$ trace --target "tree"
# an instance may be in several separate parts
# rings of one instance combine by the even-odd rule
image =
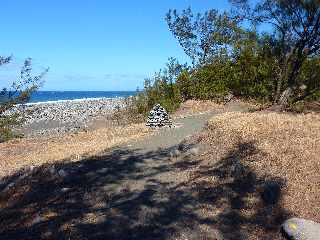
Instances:
[[[279,68],[279,73],[277,79],[277,84],[274,98],[274,102],[282,106],[286,106],[291,98],[292,103],[302,98],[295,93],[306,83],[302,83],[300,75],[304,64],[310,59],[319,56],[320,50],[320,2],[317,0],[263,0],[253,5],[249,0],[231,0],[231,3],[236,7],[234,12],[237,19],[245,20],[249,20],[253,26],[258,26],[262,24],[270,26],[273,32],[272,42],[273,48],[273,54],[277,57]],[[305,93],[305,97],[319,90],[318,88],[310,89],[311,85],[306,85]],[[313,79],[308,79],[308,82],[320,81],[318,75],[312,75]],[[314,87],[320,84],[313,84]]]
[[[15,126],[21,123],[21,117],[14,113],[7,114],[12,108],[18,104],[26,103],[29,99],[32,93],[38,89],[41,85],[43,76],[48,72],[48,68],[40,74],[35,76],[32,75],[32,62],[31,58],[27,58],[24,63],[20,72],[20,79],[13,82],[9,88],[3,87],[0,91],[0,142],[4,141],[13,136],[12,129]],[[7,64],[12,60],[12,57],[0,57],[0,66]]]
[[[234,42],[240,33],[240,28],[238,28],[238,20],[230,18],[227,13],[219,14],[218,10],[210,10],[202,14],[198,14],[194,16],[190,8],[188,8],[180,14],[175,10],[169,10],[166,16],[166,20],[169,28],[184,50],[186,55],[190,57],[194,66],[202,66],[211,63],[213,59],[221,54],[225,54],[227,53],[231,43]]]

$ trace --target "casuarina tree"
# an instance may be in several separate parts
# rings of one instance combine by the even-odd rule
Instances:
[[[309,60],[319,57],[320,49],[320,1],[316,0],[262,0],[255,3],[248,0],[230,0],[234,7],[235,18],[250,21],[255,27],[261,25],[267,27],[273,31],[273,54],[277,57],[280,70],[277,79],[277,84],[274,98],[274,102],[282,106],[286,106],[289,100],[294,101],[300,100],[314,93],[319,90],[319,75],[315,74],[311,75],[307,82],[303,82],[304,78],[301,78],[301,74],[304,64]],[[301,95],[297,95],[296,92],[302,90],[305,92]],[[318,82],[318,84],[313,83]]]
[[[24,62],[20,72],[20,79],[13,82],[11,86],[7,87],[4,85],[0,91],[0,142],[4,141],[13,136],[12,129],[15,126],[21,123],[21,117],[13,113],[7,114],[8,111],[18,104],[22,104],[27,102],[34,91],[38,90],[42,83],[43,76],[47,73],[48,69],[45,69],[41,74],[33,76],[32,71],[32,62],[31,58],[27,58]],[[13,57],[0,57],[0,66],[10,63]]]

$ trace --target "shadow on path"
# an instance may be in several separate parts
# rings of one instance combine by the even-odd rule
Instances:
[[[0,239],[115,239],[119,240],[132,239],[206,239],[247,239],[258,234],[251,239],[280,239],[279,225],[288,214],[281,208],[281,192],[285,182],[281,179],[274,179],[269,176],[261,178],[240,160],[243,156],[256,153],[254,143],[243,143],[229,153],[227,157],[209,166],[201,164],[200,157],[184,154],[178,158],[170,158],[170,152],[176,147],[148,152],[144,152],[138,149],[115,149],[109,152],[77,162],[64,162],[59,164],[47,165],[31,170],[25,170],[3,179],[0,185]],[[214,182],[207,180],[215,178]],[[193,146],[183,146],[189,148]]]

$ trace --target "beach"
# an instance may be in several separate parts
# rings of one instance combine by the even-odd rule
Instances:
[[[125,106],[125,102],[124,98],[85,98],[87,99],[64,100],[33,103],[21,104],[5,114],[12,114],[17,113],[22,115],[23,121],[22,125],[15,130],[27,137],[46,135],[44,136],[83,131],[94,126],[93,122],[98,119],[106,118],[117,109],[121,109]]]

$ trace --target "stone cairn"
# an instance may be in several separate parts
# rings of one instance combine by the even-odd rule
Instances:
[[[150,112],[148,116],[147,122],[146,126],[153,127],[157,127],[170,126],[171,128],[172,123],[171,119],[170,119],[168,114],[164,108],[159,104],[156,104]]]

